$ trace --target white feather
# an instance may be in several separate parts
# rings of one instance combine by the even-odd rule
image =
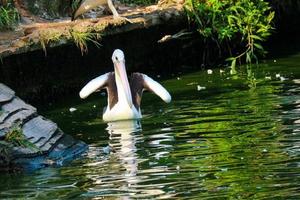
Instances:
[[[102,87],[106,82],[108,78],[109,73],[106,73],[92,80],[85,85],[81,90],[79,94],[80,97],[84,99],[85,98],[89,96],[92,93],[96,91]]]
[[[143,77],[145,82],[150,89],[164,101],[167,103],[171,102],[171,95],[169,93],[162,85],[155,81],[151,78],[148,76],[144,74],[143,73]]]

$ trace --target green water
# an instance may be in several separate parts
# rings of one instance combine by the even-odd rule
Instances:
[[[209,76],[206,70],[188,74],[177,74],[171,79],[164,81],[163,85],[172,93],[173,101],[169,104],[165,104],[157,97],[148,93],[143,96],[142,110],[144,117],[139,128],[138,122],[124,122],[106,125],[101,119],[102,109],[107,98],[98,93],[85,100],[73,99],[64,101],[61,105],[50,105],[44,115],[56,121],[64,131],[88,143],[90,148],[84,158],[62,167],[44,169],[28,174],[18,174],[0,175],[0,198],[7,199],[197,199],[300,199],[300,58],[300,54],[268,61],[252,69],[256,80],[248,81],[246,70],[242,69],[237,75],[230,75],[228,68],[223,74],[216,68]],[[73,106],[78,110],[72,113],[68,111]],[[207,88],[198,91],[198,86]],[[276,74],[280,74],[282,78],[276,78]]]

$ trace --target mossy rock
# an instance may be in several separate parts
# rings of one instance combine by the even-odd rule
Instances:
[[[88,149],[86,144],[73,138],[65,134],[59,129],[55,123],[37,114],[37,109],[26,103],[16,96],[13,90],[2,84],[0,84],[0,103],[1,107],[0,124],[0,169],[21,169],[30,170],[39,168],[50,165],[60,165],[60,164],[73,159]]]

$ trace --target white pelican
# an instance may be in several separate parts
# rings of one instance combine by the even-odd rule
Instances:
[[[148,76],[144,74],[140,73],[133,73],[130,78],[130,83],[128,80],[125,67],[125,59],[124,54],[121,50],[117,49],[112,53],[112,59],[114,66],[114,72],[109,72],[96,78],[92,80],[83,87],[79,94],[81,98],[85,98],[89,96],[92,92],[98,91],[102,89],[106,89],[108,94],[108,106],[104,108],[103,121],[113,121],[129,119],[138,119],[142,118],[140,107],[141,102],[142,94],[144,90],[148,90],[158,95],[161,99],[167,103],[171,102],[171,97],[167,90],[161,85]]]
[[[114,18],[119,18],[119,15],[112,2],[112,0],[81,0],[80,5],[77,9],[73,14],[72,17],[72,21],[79,17],[81,15],[99,6],[103,6],[107,4],[112,13]]]

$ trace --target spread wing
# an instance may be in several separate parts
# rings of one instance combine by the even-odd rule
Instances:
[[[106,84],[108,80],[109,76],[110,73],[106,73],[92,80],[85,85],[81,90],[79,94],[80,97],[84,99],[85,98],[89,96],[92,93],[96,91],[101,89],[101,88],[105,87]]]
[[[167,90],[160,84],[148,76],[144,74],[141,75],[143,75],[144,83],[144,88],[151,91],[157,95],[164,101],[167,103],[171,102],[171,96]]]

